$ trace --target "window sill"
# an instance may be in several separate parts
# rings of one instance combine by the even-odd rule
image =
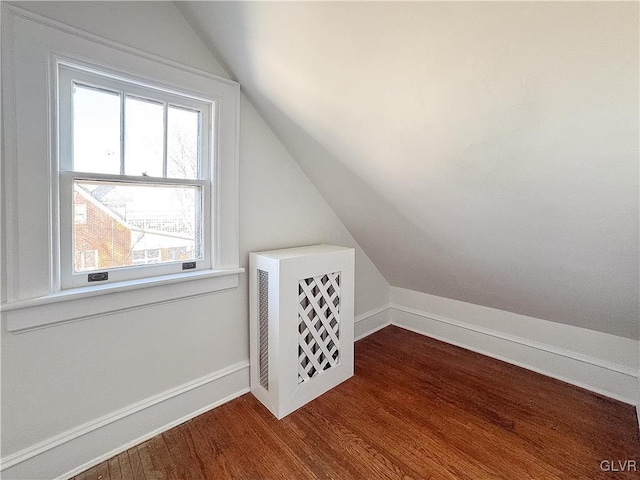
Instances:
[[[6,318],[7,331],[17,333],[58,324],[109,314],[149,305],[158,304],[235,288],[238,286],[238,274],[244,273],[243,267],[220,270],[207,270],[182,274],[168,275],[144,279],[119,282],[109,284],[71,289],[36,298],[11,302],[1,305],[2,316]]]

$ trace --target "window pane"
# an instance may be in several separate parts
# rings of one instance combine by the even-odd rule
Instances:
[[[198,178],[198,144],[200,116],[200,112],[170,106],[168,110],[167,153],[167,176],[173,178],[181,178],[194,179]]]
[[[202,189],[198,186],[177,186],[147,185],[99,181],[85,181],[75,180],[74,185],[74,203],[77,212],[80,205],[85,205],[85,223],[74,223],[74,272],[84,272],[155,263],[162,263],[203,259],[202,236]]]
[[[133,97],[126,97],[125,102],[125,175],[163,177],[164,108],[163,104]]]
[[[120,173],[120,94],[75,84],[73,92],[73,156],[74,170],[87,172],[116,174]]]

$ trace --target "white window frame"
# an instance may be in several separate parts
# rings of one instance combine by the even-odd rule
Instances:
[[[56,59],[58,94],[57,102],[58,162],[60,199],[58,216],[60,220],[59,265],[62,289],[90,285],[89,272],[74,272],[74,248],[72,208],[73,203],[73,185],[76,180],[98,181],[147,186],[189,186],[198,187],[202,193],[198,199],[201,203],[202,241],[202,258],[194,259],[195,265],[189,272],[212,269],[212,223],[211,192],[216,160],[215,152],[216,134],[215,129],[216,103],[214,99],[197,98],[185,91],[170,91],[158,85],[143,84],[131,78],[124,78],[87,63],[80,64]],[[198,179],[185,179],[124,175],[124,123],[126,119],[124,108],[126,97],[136,97],[156,101],[168,106],[174,106],[200,112]],[[75,171],[73,162],[73,89],[76,84],[120,94],[121,119],[120,160],[121,168],[119,174],[110,174]],[[134,264],[130,266],[96,270],[95,272],[108,272],[108,278],[100,283],[110,283],[133,279],[183,273],[182,262],[167,262],[156,264]],[[167,147],[166,140],[163,145],[164,169],[166,173]]]
[[[6,249],[2,253],[4,297],[0,308],[8,331],[17,332],[134,308],[235,288],[239,285],[238,275],[245,270],[239,266],[238,175],[240,88],[236,82],[69,27],[11,5],[3,5],[3,44],[3,59],[12,68],[2,69],[4,135],[2,193],[7,216],[3,222]],[[189,270],[110,282],[64,288],[60,266],[62,249],[60,192],[67,174],[60,168],[57,123],[58,63],[81,66],[144,85],[151,85],[168,92],[186,93],[197,99],[214,100],[216,109],[214,130],[217,137],[212,154],[216,160],[209,173],[212,180],[209,199],[211,223],[210,267],[195,271]],[[66,211],[69,225],[73,225],[72,200]]]

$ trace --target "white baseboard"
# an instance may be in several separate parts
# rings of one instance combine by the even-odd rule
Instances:
[[[389,305],[385,305],[360,315],[355,318],[355,325],[354,332],[355,342],[389,325],[390,323],[390,316]]]
[[[67,479],[165,431],[249,391],[249,362],[241,362],[126,407],[5,457],[1,460],[2,478],[14,480],[25,479]]]
[[[638,402],[638,341],[567,325],[420,293],[392,287],[391,324],[534,371],[633,405]]]

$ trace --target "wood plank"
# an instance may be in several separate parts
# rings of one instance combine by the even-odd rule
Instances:
[[[157,449],[153,448],[150,450],[149,446],[150,440],[135,447],[139,456],[146,480],[163,480],[167,478],[162,470],[157,468],[157,464],[162,459],[158,457]],[[158,442],[157,437],[154,437],[155,442]]]
[[[96,466],[97,480],[109,480],[109,462],[108,460]]]
[[[133,470],[129,456],[127,451],[120,453],[117,457],[120,466],[121,476],[122,480],[136,480],[134,475]]]
[[[281,442],[282,446],[286,449],[289,456],[297,456],[310,472],[313,475],[319,478],[331,478],[346,479],[353,478],[348,469],[344,468],[326,446],[326,442],[316,442],[300,425],[295,413],[279,421],[275,419],[269,411],[252,396],[247,396],[246,400],[250,408],[248,410],[251,420],[262,426],[264,430],[269,436],[269,442]]]
[[[147,477],[147,476],[144,470],[144,466],[140,457],[137,447],[134,447],[129,449],[126,453],[127,453],[133,474],[133,478],[136,480],[145,480],[152,477]]]
[[[219,410],[225,407],[224,405],[214,412],[209,412],[185,424],[185,426],[188,430],[188,434],[194,445],[194,451],[205,478],[232,478],[236,477],[241,478],[241,468],[232,459],[229,453],[229,444],[233,442],[226,432],[222,427],[218,418]]]
[[[122,480],[122,476],[120,464],[118,457],[119,456],[115,456],[107,461],[108,466],[109,478],[111,480]]]
[[[194,446],[186,429],[181,426],[162,433],[165,443],[169,450],[171,458],[176,467],[179,478],[187,478],[193,480],[206,480],[199,465],[198,459],[194,455]]]
[[[99,467],[95,466],[85,471],[74,477],[74,480],[96,480],[97,478],[97,470],[98,468]]]

